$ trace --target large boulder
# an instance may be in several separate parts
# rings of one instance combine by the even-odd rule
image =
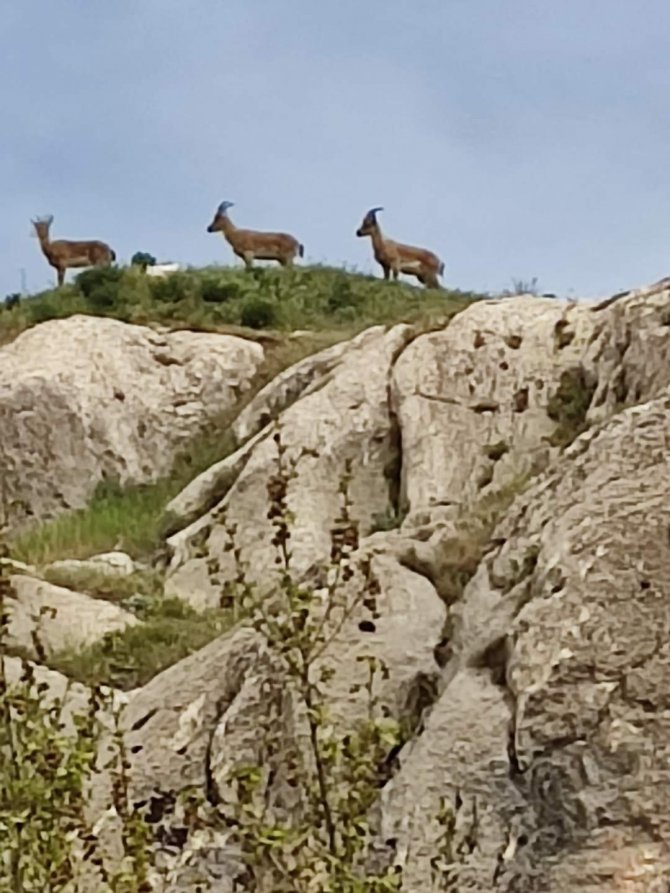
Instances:
[[[670,701],[670,650],[668,644],[670,589],[670,461],[667,450],[670,434],[670,398],[666,397],[624,411],[603,425],[582,435],[515,503],[496,531],[497,548],[489,554],[466,589],[455,627],[452,659],[445,669],[444,691],[428,718],[423,735],[402,755],[402,769],[384,793],[381,842],[392,840],[406,857],[405,878],[410,890],[429,887],[430,860],[439,845],[439,829],[433,819],[445,795],[456,816],[457,839],[466,844],[456,859],[458,890],[545,891],[661,891],[670,874],[668,790],[670,785],[670,729],[667,706]]]
[[[38,657],[37,649],[41,646],[46,656],[62,650],[78,650],[93,644],[109,633],[121,631],[140,622],[133,614],[116,605],[21,573],[10,579],[12,595],[7,601],[9,623],[6,632],[5,644],[34,659]]]
[[[670,384],[670,279],[664,279],[657,283],[617,296],[593,307],[592,313],[596,326],[585,359],[585,365],[597,382],[597,388],[588,414],[589,420],[593,422],[605,419],[623,407],[646,401],[664,392]]]
[[[315,389],[311,388],[283,412],[279,419],[283,447],[282,462],[287,472],[294,473],[289,483],[287,501],[294,518],[291,546],[294,569],[305,569],[328,556],[330,549],[330,530],[342,507],[340,488],[347,462],[351,463],[350,497],[352,514],[369,530],[374,518],[393,509],[399,457],[396,426],[389,405],[389,385],[393,363],[413,335],[410,326],[399,325],[386,332],[379,328],[365,338],[360,338]],[[235,578],[238,572],[229,549],[228,529],[234,525],[241,561],[248,569],[248,579],[267,582],[277,554],[271,544],[273,530],[268,517],[268,483],[277,473],[279,453],[270,427],[258,432],[252,449],[245,445],[216,471],[215,479],[226,486],[217,491],[210,481],[202,487],[203,494],[178,500],[186,516],[197,501],[216,491],[219,499],[209,511],[167,540],[172,556],[166,591],[200,606],[218,603],[222,584]],[[233,480],[229,472],[231,467],[237,473]]]
[[[402,504],[410,513],[433,512],[467,503],[484,491],[507,485],[512,479],[531,472],[551,454],[556,423],[548,413],[550,400],[557,390],[563,373],[579,367],[596,323],[587,306],[531,296],[477,302],[458,314],[446,328],[417,337],[401,355],[393,370],[393,408],[398,420],[402,445]]]
[[[265,353],[259,344],[232,336],[181,331],[160,334],[148,328],[96,317],[77,316],[41,323],[0,349],[0,472],[4,496],[13,524],[28,516],[43,518],[85,504],[99,482],[107,478],[123,482],[148,482],[169,471],[176,453],[209,422],[233,405],[251,383]]]

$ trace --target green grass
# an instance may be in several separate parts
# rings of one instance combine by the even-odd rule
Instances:
[[[252,330],[290,331],[297,329],[316,331],[334,330],[351,335],[373,324],[407,322],[429,325],[447,319],[478,295],[446,290],[428,290],[403,283],[385,282],[375,277],[327,267],[313,266],[285,270],[269,267],[260,267],[250,272],[235,267],[209,267],[181,272],[162,279],[150,279],[137,268],[92,269],[79,274],[73,283],[60,290],[46,291],[0,312],[0,343],[5,343],[30,326],[43,321],[83,313],[111,317],[134,323],[160,323],[171,327],[210,331],[226,331],[240,327]]]
[[[232,627],[234,620],[233,612],[214,609],[203,612],[197,612],[179,599],[151,599],[144,611],[138,613],[144,622],[140,625],[129,627],[122,631],[108,634],[93,645],[78,651],[64,651],[50,657],[48,662],[50,667],[63,673],[71,679],[88,685],[105,684],[124,690],[129,690],[146,684],[153,676],[202,647]]]

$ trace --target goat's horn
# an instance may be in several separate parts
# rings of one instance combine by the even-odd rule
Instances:
[[[385,209],[382,207],[377,207],[373,208],[367,213],[374,214],[380,211],[382,211]]]

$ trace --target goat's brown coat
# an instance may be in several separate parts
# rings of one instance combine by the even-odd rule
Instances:
[[[236,256],[243,260],[247,268],[251,268],[254,259],[263,260],[276,260],[281,266],[292,266],[296,256],[302,257],[304,253],[303,245],[294,237],[286,233],[263,232],[239,228],[234,225],[227,213],[218,210],[207,229],[208,232],[221,232],[232,248]]]
[[[440,288],[438,277],[444,273],[444,263],[431,251],[397,242],[387,238],[383,235],[376,217],[376,213],[373,209],[367,213],[361,225],[356,232],[357,237],[370,236],[372,241],[374,257],[383,269],[384,279],[389,279],[391,272],[396,281],[400,273],[415,276],[422,284],[432,288]]]
[[[116,255],[109,245],[99,240],[80,241],[62,240],[51,241],[49,232],[53,217],[48,217],[44,219],[32,221],[43,253],[52,267],[56,269],[59,287],[63,285],[66,269],[96,266],[108,266],[116,259]]]

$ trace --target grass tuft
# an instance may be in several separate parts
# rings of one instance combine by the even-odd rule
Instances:
[[[95,644],[79,651],[67,650],[49,657],[49,666],[65,674],[71,679],[91,686],[105,684],[124,690],[130,690],[145,684],[158,673],[201,648],[229,629],[234,621],[233,613],[215,609],[199,613],[179,599],[160,599],[147,602],[143,611],[138,612],[144,623],[108,634]]]

